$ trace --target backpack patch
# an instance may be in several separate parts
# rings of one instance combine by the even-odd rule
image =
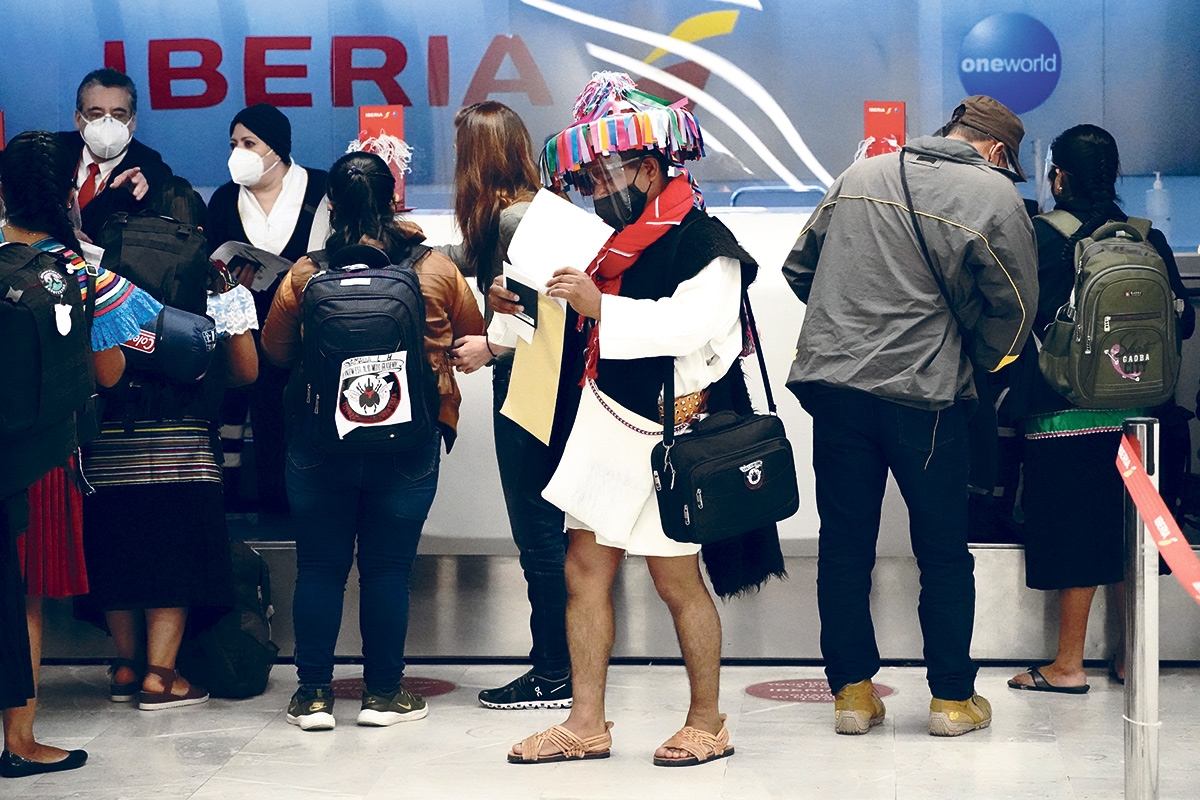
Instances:
[[[412,413],[406,366],[407,352],[397,352],[384,355],[349,358],[342,363],[340,379],[340,395],[335,419],[339,437],[344,439],[349,432],[361,427],[391,425],[412,422]]]

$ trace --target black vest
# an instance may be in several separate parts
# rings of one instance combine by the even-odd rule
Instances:
[[[620,296],[636,299],[658,299],[671,296],[681,283],[695,276],[717,257],[729,257],[741,262],[743,289],[755,279],[758,266],[752,257],[739,245],[731,232],[718,220],[693,208],[681,223],[645,250],[636,262],[622,274]],[[654,357],[628,360],[604,359],[602,350],[596,383],[604,392],[627,408],[649,419],[659,420],[659,401],[665,372],[672,361],[671,357]]]

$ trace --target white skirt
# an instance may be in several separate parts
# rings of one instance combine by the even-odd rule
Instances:
[[[545,499],[565,512],[567,528],[593,531],[600,545],[624,550],[633,555],[668,557],[693,555],[701,550],[699,545],[674,541],[663,533],[654,489],[650,460],[651,451],[662,438],[662,424],[645,418],[619,405],[589,381],[583,390],[578,413],[558,467],[542,494]]]

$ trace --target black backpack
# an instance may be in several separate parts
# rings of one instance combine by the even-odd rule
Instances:
[[[416,244],[401,264],[390,265],[388,256],[375,247],[355,245],[334,252],[326,267],[311,277],[305,287],[302,299],[304,347],[301,425],[313,447],[324,452],[362,453],[404,451],[426,443],[434,430],[438,405],[436,381],[424,352],[425,304],[414,266],[431,248]],[[320,252],[311,255],[320,267],[325,256]]]
[[[5,342],[7,350],[4,381],[0,381],[0,439],[34,433],[74,414],[94,393],[90,369],[90,345],[87,318],[77,281],[66,272],[58,258],[26,245],[9,244],[0,246],[0,341]]]
[[[96,393],[91,362],[89,310],[84,308],[77,280],[69,274],[57,257],[24,244],[4,244],[0,246],[0,339],[6,346],[5,365],[0,386],[0,487],[22,489],[51,468],[62,463],[77,445],[75,419]]]
[[[202,232],[196,227],[150,212],[136,214],[116,213],[104,225],[96,244],[105,250],[101,266],[123,276],[163,304],[195,314],[204,315],[207,307],[206,291],[212,266],[208,258],[207,242]]]
[[[208,258],[206,240],[202,232],[194,226],[151,212],[114,214],[102,228],[97,244],[105,249],[101,266],[121,275],[171,309],[143,325],[143,334],[126,344],[127,370],[115,387],[103,390],[105,420],[162,420],[209,416],[202,386],[194,380],[183,380],[152,354],[165,327],[178,330],[191,327],[203,350],[188,361],[202,362],[205,355],[210,356],[216,345],[215,326],[204,316],[207,309],[207,287],[214,268]],[[206,364],[191,371],[203,374]]]
[[[273,614],[269,569],[259,553],[242,541],[230,541],[235,600],[233,609],[220,618],[214,625],[197,635],[190,635],[185,638],[178,655],[178,667],[188,678],[205,687],[213,697],[238,699],[259,695],[265,691],[279,648],[271,639],[270,619]]]

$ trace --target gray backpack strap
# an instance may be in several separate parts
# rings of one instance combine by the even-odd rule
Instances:
[[[1059,209],[1055,209],[1035,217],[1035,219],[1041,219],[1069,240],[1078,230],[1082,224],[1074,215],[1067,211]]]

